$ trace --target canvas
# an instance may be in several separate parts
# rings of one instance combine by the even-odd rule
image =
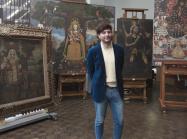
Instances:
[[[159,0],[155,0],[155,6],[154,27],[154,31],[153,52],[153,59],[154,63],[157,62],[164,60],[187,60],[187,9],[187,1],[185,0],[165,0],[161,1]]]
[[[11,108],[12,110],[16,109],[16,106],[20,107],[29,104],[35,106],[34,103],[40,104],[40,101],[49,100],[51,99],[50,92],[50,83],[49,78],[50,78],[47,65],[49,61],[47,52],[49,52],[48,45],[47,46],[49,32],[32,28],[24,28],[13,26],[7,26],[1,25],[0,28],[1,31],[0,36],[0,106],[1,116],[3,109],[7,109],[4,113],[8,112],[8,108]],[[28,110],[29,108],[23,108]]]
[[[124,57],[124,78],[151,78],[152,74],[152,43],[153,21],[148,19],[131,19],[119,18],[117,21],[117,43],[124,47],[125,56]]]

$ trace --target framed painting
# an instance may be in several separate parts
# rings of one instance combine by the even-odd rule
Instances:
[[[153,21],[148,19],[131,19],[119,18],[117,21],[117,31],[118,29],[117,36],[117,43],[124,47],[125,56],[124,57],[124,78],[145,78],[147,79],[152,77],[152,41],[153,25]]]
[[[48,66],[50,59],[50,51],[49,47],[50,41],[50,29],[46,29],[26,28],[15,26],[6,25],[1,25],[0,28],[0,116],[14,113],[23,111],[35,109],[51,103],[52,102],[51,97],[51,92],[50,75],[49,71]]]

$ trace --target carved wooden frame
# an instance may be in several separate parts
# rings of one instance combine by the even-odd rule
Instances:
[[[20,100],[4,104],[0,104],[0,118],[5,117],[9,115],[13,115],[13,114],[26,112],[31,111],[35,109],[43,108],[49,105],[50,104],[52,104],[52,91],[51,78],[52,78],[50,69],[49,68],[50,66],[51,52],[50,48],[51,44],[51,29],[49,28],[42,29],[38,28],[26,27],[10,25],[0,25],[0,37],[5,38],[30,40],[28,39],[36,39],[40,41],[41,41],[42,47],[41,45],[43,57],[43,70],[44,78],[43,76],[44,84],[44,95],[42,96],[30,98],[22,100]]]

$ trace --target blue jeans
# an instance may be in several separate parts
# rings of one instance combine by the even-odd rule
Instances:
[[[120,96],[118,91],[117,88],[111,88],[107,87],[106,92],[106,99],[104,101],[97,103],[99,102],[94,102],[96,114],[95,123],[95,133],[96,139],[103,139],[103,132],[105,116],[106,116],[107,106],[109,105],[111,109],[112,113],[113,121],[114,125],[113,132],[113,139],[120,139],[122,134],[123,124],[123,101]]]

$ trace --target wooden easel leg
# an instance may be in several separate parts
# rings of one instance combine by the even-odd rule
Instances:
[[[145,105],[147,102],[147,96],[146,91],[146,87],[142,90],[145,91],[143,93],[143,97],[145,98],[143,98]]]

